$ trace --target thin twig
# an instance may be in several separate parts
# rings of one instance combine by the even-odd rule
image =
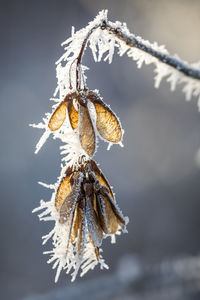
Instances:
[[[78,91],[80,89],[79,76],[80,71],[79,68],[80,64],[81,66],[81,62],[84,52],[84,51],[87,45],[87,42],[90,36],[93,32],[93,31],[101,26],[101,24],[99,24],[95,26],[89,31],[82,44],[79,54],[77,58],[76,75],[76,87]]]
[[[122,32],[121,28],[117,27],[113,27],[112,23],[104,21],[102,26],[101,27],[102,30],[107,30],[111,33],[115,35],[119,39],[129,46],[131,47],[135,47],[141,50],[142,51],[147,53],[152,56],[156,58],[163,63],[168,65],[174,68],[180,72],[187,76],[195,79],[200,80],[200,70],[195,69],[188,66],[180,60],[177,59],[168,55],[162,53],[151,48],[151,47],[147,46],[136,38],[134,35],[127,35],[126,33]]]

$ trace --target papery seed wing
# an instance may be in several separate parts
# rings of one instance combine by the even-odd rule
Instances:
[[[74,204],[76,197],[76,193],[78,192],[74,191],[71,191],[70,193],[65,199],[60,209],[59,215],[60,214],[59,222],[62,224],[63,224],[68,220],[70,216],[73,211],[75,205]]]
[[[72,244],[75,240],[78,234],[78,230],[81,228],[82,214],[80,207],[79,209],[79,205],[77,202],[74,213],[73,220],[71,235],[71,239],[70,240]]]
[[[74,106],[72,101],[68,104],[68,108],[69,120],[71,125],[74,130],[78,127],[78,123],[79,115]]]
[[[91,100],[95,106],[97,118],[96,119],[96,124],[98,131],[102,138],[110,142],[114,143],[118,143],[121,141],[122,137],[122,131],[119,120],[118,119],[112,110],[99,98],[95,98],[95,101],[92,97]]]
[[[95,246],[100,247],[100,246],[102,242],[103,234],[102,229],[99,222],[98,218],[93,206],[92,205],[92,197],[90,197],[86,196],[86,216],[87,220],[88,228],[94,244]]]
[[[126,224],[125,219],[121,211],[117,205],[115,201],[113,201],[113,200],[107,192],[106,191],[103,195],[104,199],[105,199],[110,203],[112,210],[114,213],[117,219],[119,225],[123,228],[124,228]]]
[[[91,160],[91,170],[94,171],[95,174],[101,185],[103,185],[107,187],[109,191],[110,196],[114,199],[114,196],[111,188],[109,183],[108,182],[108,181],[102,172],[99,168],[94,160]]]
[[[80,194],[80,182],[82,179],[82,177],[80,177],[78,171],[76,176],[74,173],[73,176],[74,183],[71,189],[71,192],[67,195],[62,204],[59,211],[60,215],[59,223],[65,223],[69,218],[69,217],[73,211],[74,211],[77,200]]]
[[[86,153],[91,157],[94,154],[96,145],[96,138],[95,133],[92,122],[90,116],[87,106],[80,104],[79,113],[79,136],[81,144]]]
[[[72,175],[72,171],[70,172],[68,172],[66,176],[61,182],[57,191],[55,203],[56,209],[58,210],[63,203],[63,202],[67,196],[68,196],[71,191],[71,178],[73,174]]]
[[[109,234],[109,231],[107,221],[106,211],[104,201],[99,198],[99,196],[96,196],[96,208],[98,216],[99,221],[102,229],[103,229],[104,233]]]
[[[118,223],[117,218],[114,212],[113,211],[110,201],[109,201],[104,197],[101,195],[99,195],[98,198],[100,202],[101,208],[101,212],[103,217],[102,220],[103,228],[106,230],[104,231],[105,233],[114,234],[118,229]],[[103,208],[104,206],[104,210]],[[109,232],[106,232],[107,231]]]
[[[64,100],[57,108],[51,117],[49,121],[48,126],[49,127],[51,131],[55,131],[59,129],[61,127],[65,120],[66,116],[66,112],[68,104],[68,102],[64,102]]]
[[[81,224],[78,237],[77,246],[77,250],[79,258],[81,258],[83,255],[85,243],[86,226],[85,207],[82,211],[81,216]]]

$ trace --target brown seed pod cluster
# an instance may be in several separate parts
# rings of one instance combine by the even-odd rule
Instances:
[[[74,171],[70,166],[67,170],[58,188],[56,196],[55,205],[56,208],[59,213],[59,223],[64,224],[70,221],[70,234],[69,238],[71,243],[77,242],[77,251],[79,256],[83,255],[84,247],[84,235],[87,234],[89,240],[94,247],[97,260],[99,256],[99,248],[101,245],[104,234],[115,234],[120,226],[123,230],[125,228],[126,222],[116,203],[112,190],[107,180],[97,165],[94,160],[90,160],[81,165]],[[87,233],[84,231],[87,223]]]
[[[78,92],[74,92],[67,95],[54,112],[51,117],[48,125],[51,131],[55,131],[59,129],[65,121],[67,114],[68,114],[69,119],[72,129],[79,135],[79,139],[82,147],[89,157],[93,157],[96,147],[96,133],[95,126],[100,136],[107,141],[113,143],[119,143],[122,139],[122,129],[120,123],[118,119],[111,109],[107,106],[97,93],[86,89]],[[96,115],[96,124],[93,124],[90,111],[88,108],[89,102],[93,104],[95,109]]]

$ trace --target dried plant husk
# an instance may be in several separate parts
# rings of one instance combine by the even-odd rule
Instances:
[[[75,130],[78,126],[79,115],[73,104],[72,100],[68,105],[68,109],[69,119],[72,129]]]
[[[78,236],[77,247],[77,251],[79,258],[83,256],[84,248],[85,231],[86,222],[85,221],[85,208],[82,209],[81,218],[81,223],[79,232]]]
[[[60,214],[59,222],[63,224],[63,223],[67,222],[71,214],[74,213],[75,206],[79,196],[80,192],[81,191],[77,188],[78,186],[78,184],[76,183],[72,186],[71,191],[68,195],[67,195],[62,204],[60,208],[59,214]]]
[[[114,143],[118,143],[121,141],[122,137],[122,129],[120,125],[120,123],[117,117],[114,113],[103,101],[97,94],[93,92],[89,92],[88,95],[88,99],[91,100],[95,107],[97,119],[96,117],[96,126],[98,131],[102,138],[110,142]]]
[[[110,196],[114,199],[114,196],[110,185],[108,181],[94,160],[91,160],[90,163],[91,169],[95,174],[101,185],[102,185],[108,188]]]
[[[88,156],[92,157],[94,154],[96,146],[96,138],[94,128],[91,119],[88,109],[87,104],[83,105],[84,104],[80,104],[79,107],[79,138],[82,146],[85,151],[88,155]]]
[[[78,232],[81,226],[82,216],[82,212],[80,208],[79,207],[79,203],[77,203],[75,208],[74,212],[72,227],[70,240],[72,244],[74,242],[78,234]]]
[[[104,232],[104,233],[109,234],[109,231],[107,221],[106,211],[105,206],[103,201],[101,201],[100,196],[101,195],[96,195],[96,206],[98,217],[101,227]]]
[[[86,215],[88,227],[92,240],[95,246],[100,247],[102,243],[103,234],[102,229],[99,222],[98,217],[96,213],[92,204],[94,195],[90,196],[91,197],[86,196]]]
[[[102,227],[105,233],[114,234],[118,229],[118,223],[117,218],[114,212],[110,203],[107,198],[99,194],[97,197],[98,200],[100,205],[100,216]]]
[[[70,194],[71,190],[71,179],[73,175],[72,169],[70,168],[68,168],[65,176],[62,180],[58,188],[56,196],[55,205],[56,209],[59,210],[59,209],[68,195]]]
[[[77,94],[75,92],[73,93],[67,94],[63,101],[60,104],[56,109],[51,117],[49,121],[48,126],[51,131],[55,131],[59,129],[63,124],[66,118],[67,110],[69,103],[71,103],[75,97],[76,98],[77,98]]]
[[[105,200],[105,201],[109,202],[111,208],[117,219],[118,224],[122,227],[123,230],[125,226],[125,222],[126,223],[124,218],[121,212],[117,206],[116,202],[114,202],[112,198],[111,198],[109,194],[106,190],[102,190],[101,188],[101,194]]]
[[[55,131],[59,129],[63,124],[66,118],[66,114],[68,103],[63,101],[57,108],[51,117],[49,121],[48,126],[51,131]]]
[[[68,168],[66,172],[66,175],[61,182],[56,195],[55,205],[57,210],[59,210],[59,216],[60,214],[59,222],[63,224],[64,223],[69,219],[70,215],[75,213],[74,212],[75,206],[78,199],[81,195],[80,185],[82,180],[82,176],[81,176],[80,172],[76,171],[72,172],[72,168]]]

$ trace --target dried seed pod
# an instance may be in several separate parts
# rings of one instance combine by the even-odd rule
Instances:
[[[80,208],[79,209],[79,205],[77,202],[74,213],[73,220],[71,235],[70,240],[72,244],[75,240],[78,234],[78,230],[79,230],[81,226],[82,216],[82,212]]]
[[[71,125],[74,130],[78,127],[78,123],[79,115],[74,106],[72,101],[71,101],[68,106],[68,108],[69,120]]]
[[[95,174],[100,183],[100,185],[103,185],[108,188],[110,196],[114,199],[114,196],[110,185],[108,181],[102,172],[99,168],[94,160],[91,160],[90,163],[90,167],[91,169]]]
[[[73,101],[74,98],[77,98],[77,94],[75,93],[69,93],[71,94],[67,94],[63,101],[60,104],[56,109],[50,119],[49,122],[48,126],[51,131],[55,131],[59,129],[63,124],[66,118],[67,108],[69,103]]]
[[[56,209],[58,210],[63,203],[63,202],[70,193],[71,191],[71,180],[73,173],[71,168],[68,168],[67,172],[66,173],[66,177],[64,177],[60,184],[58,189],[57,191],[55,203]]]
[[[61,224],[64,224],[69,218],[71,214],[75,208],[75,205],[77,197],[77,191],[75,187],[74,187],[70,193],[65,199],[62,204],[59,212],[60,216],[59,221]]]
[[[99,202],[100,212],[101,213],[100,216],[102,229],[103,229],[105,233],[114,234],[118,229],[118,223],[117,218],[113,211],[112,207],[109,201],[104,197],[101,196],[103,195],[98,195],[97,198]]]
[[[117,219],[119,225],[123,228],[125,227],[125,223],[126,223],[124,218],[120,210],[117,205],[110,196],[108,192],[104,190],[103,192],[101,189],[101,194],[104,198],[105,199],[110,203],[111,207],[111,208]]]
[[[96,208],[98,216],[99,221],[102,229],[106,234],[109,234],[109,231],[107,221],[106,212],[104,203],[99,197],[99,195],[96,195]]]
[[[49,127],[51,131],[55,131],[59,129],[62,125],[64,122],[66,117],[66,113],[68,102],[64,102],[64,100],[57,108],[51,117],[49,121],[48,126]]]
[[[86,153],[91,157],[94,154],[96,145],[96,138],[95,133],[92,122],[90,116],[87,106],[88,105],[84,105],[80,104],[79,109],[79,136],[81,144]]]
[[[82,211],[81,216],[81,224],[78,237],[77,245],[78,255],[80,259],[83,255],[84,249],[84,244],[85,234],[86,226],[85,211],[85,207]]]
[[[98,131],[102,138],[110,142],[114,143],[118,143],[121,141],[122,137],[122,131],[119,120],[118,119],[114,113],[101,99],[97,94],[93,92],[89,92],[88,97],[91,100],[95,107],[96,111],[97,118],[96,119],[96,124]]]
[[[68,168],[67,173],[66,171],[66,176],[62,181],[58,189],[56,197],[55,205],[57,210],[59,210],[60,217],[59,222],[63,224],[64,223],[68,220],[69,216],[73,213],[77,201],[80,196],[81,191],[80,190],[80,186],[82,179],[82,177],[79,172],[72,172],[72,168]]]
[[[93,242],[95,246],[100,247],[100,246],[102,242],[103,234],[102,229],[99,222],[97,215],[92,204],[92,198],[95,195],[92,195],[92,197],[88,197],[86,194],[86,215],[88,227]]]

